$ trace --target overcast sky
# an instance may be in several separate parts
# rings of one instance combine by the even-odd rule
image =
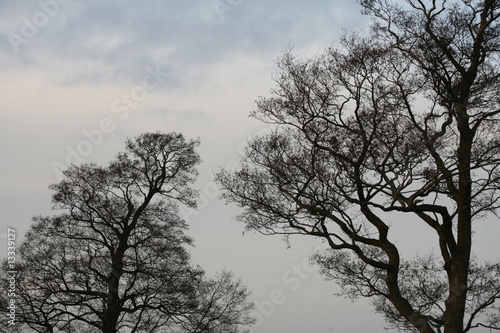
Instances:
[[[363,300],[356,303],[333,295],[337,289],[334,283],[326,281],[309,265],[308,258],[320,244],[313,239],[294,238],[289,249],[279,237],[266,237],[256,234],[242,234],[243,226],[232,219],[240,210],[220,202],[212,174],[222,167],[234,167],[247,138],[266,131],[266,125],[248,117],[258,96],[268,96],[273,85],[272,76],[276,71],[276,58],[290,46],[298,56],[312,56],[337,43],[344,28],[365,31],[370,19],[361,15],[358,5],[352,0],[316,0],[192,0],[162,1],[44,0],[38,1],[0,0],[0,108],[1,204],[0,237],[4,237],[8,226],[17,227],[19,238],[30,225],[32,216],[51,213],[49,184],[59,181],[60,172],[68,163],[96,161],[104,164],[123,148],[125,139],[148,131],[181,132],[188,138],[200,138],[202,143],[199,151],[203,161],[196,186],[201,194],[198,213],[184,213],[191,226],[190,235],[196,240],[192,258],[211,274],[226,267],[241,278],[253,292],[252,299],[257,301],[255,333],[300,332],[330,333],[383,332],[384,323]],[[476,240],[488,246],[477,251],[493,259],[499,252],[499,244],[491,235],[498,235],[498,223],[488,220],[482,222]],[[411,240],[415,230],[409,222],[401,226],[401,243]]]

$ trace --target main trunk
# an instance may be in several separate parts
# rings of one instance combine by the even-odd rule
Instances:
[[[471,159],[472,143],[474,138],[474,134],[469,125],[469,119],[465,102],[456,107],[457,119],[457,125],[460,135],[460,139],[458,151],[458,193],[455,199],[457,206],[457,253],[452,254],[451,261],[447,269],[449,288],[449,295],[446,301],[446,309],[444,329],[444,333],[463,333],[465,311],[467,294],[468,274],[470,262],[472,223],[472,181],[470,168],[471,164]]]
[[[448,298],[446,302],[446,308],[444,328],[444,333],[463,333],[466,297],[467,291],[468,264],[468,260],[457,258],[459,257],[453,259],[448,273],[449,289],[450,289]]]
[[[120,278],[122,277],[123,273],[124,246],[119,246],[116,252],[112,257],[112,270],[108,278],[107,285],[108,283],[108,293],[106,303],[106,308],[103,314],[103,320],[102,333],[116,333],[121,310],[119,291]]]
[[[103,322],[102,333],[117,333],[117,325],[120,313],[119,286],[119,279],[121,274],[117,271],[113,270],[109,279],[108,284],[108,298],[106,302],[106,308],[103,314]]]

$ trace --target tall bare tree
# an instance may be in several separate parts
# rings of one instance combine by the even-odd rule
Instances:
[[[272,134],[249,141],[239,172],[220,171],[218,181],[224,189],[223,197],[245,208],[239,218],[248,228],[266,234],[304,234],[325,239],[331,251],[312,256],[326,276],[337,281],[345,295],[371,297],[377,312],[383,314],[391,327],[409,331],[463,333],[480,326],[500,330],[500,263],[476,263],[472,254],[472,237],[474,220],[494,214],[499,207],[500,173],[500,52],[500,1],[491,0],[473,1],[361,0],[365,13],[374,16],[373,34],[366,38],[350,33],[345,34],[341,50],[330,49],[314,59],[297,59],[288,51],[279,61],[280,71],[271,97],[259,99],[253,117],[277,126]],[[416,217],[438,241],[434,247],[440,253],[405,261],[395,240],[391,226],[404,214]]]
[[[198,141],[186,141],[181,134],[146,133],[126,142],[126,152],[121,153],[106,167],[89,164],[69,167],[64,173],[66,179],[52,186],[54,208],[63,211],[57,215],[49,217],[35,217],[33,224],[20,248],[20,260],[16,268],[16,325],[11,325],[9,316],[3,318],[3,328],[10,332],[96,332],[110,333],[123,332],[214,332],[243,331],[252,321],[248,315],[251,305],[246,300],[248,293],[243,285],[226,272],[213,279],[207,278],[201,268],[192,265],[187,248],[193,241],[183,233],[188,226],[178,215],[177,202],[195,207],[196,192],[190,187],[197,173],[195,168],[200,160],[196,149]],[[2,311],[8,308],[2,305]]]

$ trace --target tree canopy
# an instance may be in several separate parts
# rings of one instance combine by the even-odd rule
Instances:
[[[472,253],[473,226],[480,217],[494,216],[499,206],[500,174],[500,90],[500,1],[406,1],[368,0],[360,2],[364,11],[375,18],[371,35],[364,37],[357,33],[346,32],[339,49],[330,48],[315,58],[299,59],[289,50],[277,61],[280,68],[271,96],[258,99],[252,116],[275,126],[271,134],[251,139],[243,156],[241,169],[236,171],[222,170],[217,178],[224,191],[223,198],[245,208],[239,218],[248,228],[264,234],[308,235],[326,240],[331,250],[312,256],[325,275],[338,282],[344,295],[370,297],[377,311],[383,315],[390,326],[404,331],[460,333],[482,326],[500,330],[500,264],[475,260]],[[417,218],[437,240],[433,254],[405,260],[391,233],[401,214]]]
[[[20,248],[16,279],[17,325],[9,325],[7,317],[3,318],[5,332],[21,331],[40,332],[191,332],[243,332],[252,321],[248,314],[252,306],[247,300],[248,292],[239,280],[235,280],[230,272],[223,272],[213,278],[206,277],[203,269],[192,264],[187,246],[194,242],[184,233],[188,226],[178,215],[178,202],[191,207],[196,207],[196,192],[190,186],[197,174],[196,165],[201,161],[196,150],[199,141],[187,141],[178,133],[147,133],[127,141],[125,152],[120,153],[105,168],[94,164],[72,165],[64,173],[65,179],[52,186],[54,207],[61,213],[48,217],[36,216],[33,224]],[[2,305],[2,312],[8,307]],[[7,299],[2,296],[4,305]]]

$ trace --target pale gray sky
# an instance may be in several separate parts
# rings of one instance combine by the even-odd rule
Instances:
[[[369,19],[361,15],[357,4],[350,0],[333,1],[329,0],[180,0],[160,1],[44,0],[36,1],[2,0],[0,4],[0,92],[0,154],[2,161],[0,200],[1,204],[0,235],[4,237],[8,226],[16,227],[20,236],[28,228],[34,215],[51,213],[49,184],[57,182],[60,170],[69,162],[94,161],[105,163],[124,147],[125,139],[147,131],[181,131],[188,138],[200,137],[202,144],[200,150],[203,162],[196,186],[201,193],[198,213],[185,212],[196,246],[193,250],[193,260],[212,273],[225,267],[234,271],[253,291],[258,321],[253,333],[302,332],[330,333],[383,332],[384,323],[364,300],[356,303],[332,295],[337,289],[334,283],[324,281],[308,263],[308,258],[319,245],[314,239],[295,238],[289,250],[279,237],[266,237],[256,234],[242,235],[243,226],[231,219],[240,211],[218,201],[218,190],[210,175],[221,167],[235,166],[246,138],[266,131],[266,126],[248,117],[257,97],[269,95],[277,56],[291,45],[298,56],[312,56],[337,43],[344,27],[356,30],[366,29]],[[487,238],[499,234],[498,222],[485,220],[475,238],[488,246],[477,251],[493,258],[500,252],[498,242]],[[415,229],[408,223],[401,227],[401,242],[412,248]]]

